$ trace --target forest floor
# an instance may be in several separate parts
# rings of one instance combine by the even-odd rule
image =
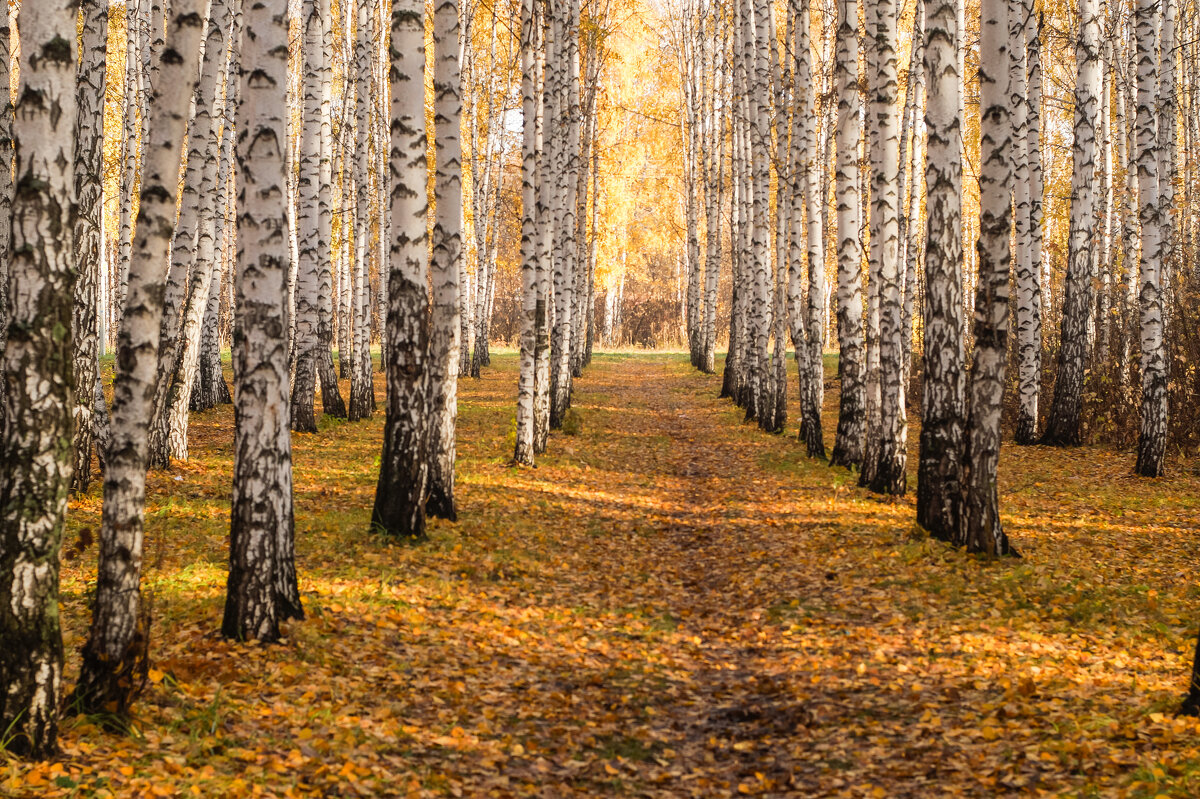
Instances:
[[[601,355],[576,384],[576,434],[555,433],[537,469],[511,468],[515,357],[501,353],[482,379],[460,382],[459,524],[433,523],[428,543],[394,546],[367,531],[383,423],[323,421],[320,434],[294,436],[298,568],[308,619],[290,625],[282,645],[232,644],[218,637],[225,585],[233,416],[227,407],[192,417],[192,460],[151,476],[145,586],[153,596],[153,670],[131,735],[106,733],[96,718],[65,718],[60,761],[35,765],[0,760],[0,794],[14,796],[802,796],[899,797],[1045,795],[1159,797],[1200,795],[1200,725],[1171,715],[1186,685],[1200,597],[1196,578],[1200,483],[1195,462],[1172,463],[1172,477],[1154,482],[1132,477],[1130,454],[1103,450],[1006,449],[1001,488],[1006,528],[1024,558],[989,562],[930,540],[914,527],[912,500],[883,501],[858,488],[852,475],[806,458],[794,435],[766,436],[717,395],[720,378],[694,373],[683,354]],[[95,546],[64,562],[62,584],[68,682],[77,674],[95,568]],[[68,545],[83,528],[99,528],[99,485],[72,503]],[[831,445],[837,405],[831,395],[826,407],[826,440]]]

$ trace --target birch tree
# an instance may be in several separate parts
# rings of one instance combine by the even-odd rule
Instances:
[[[541,315],[539,304],[537,221],[537,207],[539,168],[538,126],[535,85],[535,23],[534,0],[521,0],[521,31],[522,167],[521,279],[522,293],[520,340],[520,367],[518,389],[514,462],[532,466],[535,459],[535,413],[534,409],[538,322]]]
[[[222,634],[230,639],[272,642],[280,637],[279,623],[303,617],[294,564],[294,530],[289,408],[286,284],[289,259],[285,167],[287,104],[288,19],[279,6],[255,0],[247,5],[240,74],[242,85],[237,121],[237,160],[239,169],[238,232],[234,347],[235,399],[234,464],[230,538],[230,564]]]
[[[463,256],[462,234],[463,222],[460,125],[462,104],[459,69],[460,32],[458,0],[436,0],[434,10],[434,121],[436,132],[436,217],[433,228],[431,272],[433,284],[430,378],[429,514],[454,521],[457,517],[454,472],[456,447],[457,389],[459,346],[459,263]]]
[[[964,404],[962,329],[962,183],[960,95],[963,90],[956,49],[958,19],[955,0],[926,0],[926,41],[924,51],[927,98],[925,124],[927,132],[925,285],[922,396],[917,498],[917,523],[941,540],[955,541],[959,532],[961,501],[961,469]]]
[[[74,270],[71,239],[73,157],[72,136],[76,120],[75,88],[77,4],[25,2],[19,11],[20,69],[13,134],[16,157],[12,206],[12,250],[8,268],[8,338],[0,358],[6,391],[0,439],[0,639],[0,720],[7,750],[39,759],[55,755],[63,663],[63,650],[58,611],[60,550],[72,471],[72,392],[71,329]]]
[[[297,211],[299,263],[297,267],[295,376],[291,400],[291,421],[293,431],[316,432],[318,428],[315,408],[319,347],[321,273],[323,260],[328,257],[328,238],[322,241],[320,228],[321,192],[329,190],[321,178],[332,176],[320,169],[325,142],[322,134],[327,112],[324,77],[321,66],[326,58],[325,26],[329,11],[328,0],[303,0],[302,15],[304,39],[303,54],[303,112],[299,173],[297,187]]]
[[[975,353],[970,372],[969,404],[965,444],[962,534],[958,543],[969,551],[998,555],[1010,554],[1010,548],[1000,520],[997,472],[1000,458],[1002,408],[1008,350],[1012,214],[1012,125],[1010,117],[1009,0],[982,0],[980,15],[980,77],[981,130],[979,275],[974,320]]]
[[[904,380],[899,259],[899,119],[896,111],[898,80],[896,45],[898,7],[893,0],[878,4],[876,11],[876,28],[868,33],[875,39],[876,72],[871,75],[875,124],[878,134],[875,144],[879,149],[878,172],[874,174],[872,197],[872,241],[878,241],[880,402],[878,434],[877,465],[868,484],[872,491],[898,495],[906,491],[905,473],[907,429]]]
[[[1068,265],[1062,308],[1060,343],[1053,400],[1042,442],[1049,445],[1077,446],[1082,443],[1081,416],[1089,321],[1094,297],[1091,240],[1096,198],[1096,133],[1100,87],[1100,21],[1098,0],[1082,0],[1079,4],[1080,32],[1076,48],[1077,80],[1075,90],[1073,161],[1070,226],[1068,242]]]
[[[221,140],[218,124],[224,116],[228,77],[237,48],[230,48],[230,37],[236,37],[236,20],[241,18],[232,5],[239,0],[210,0],[210,23],[207,27],[200,81],[197,87],[196,111],[189,135],[188,163],[197,167],[186,171],[185,178],[198,181],[198,186],[192,187],[195,220],[194,244],[191,249],[187,296],[181,316],[179,336],[164,407],[166,434],[166,459],[186,460],[189,456],[188,433],[190,402],[199,369],[202,330],[215,271],[215,236]]]
[[[422,0],[396,0],[392,3],[389,80],[391,93],[389,167],[391,171],[390,206],[392,238],[389,257],[387,341],[386,348],[388,390],[383,454],[373,513],[373,526],[392,536],[421,539],[425,532],[425,505],[428,474],[427,448],[428,354],[427,238],[426,223],[428,210],[425,117],[425,8]]]
[[[1161,154],[1158,127],[1164,123],[1156,112],[1160,103],[1156,31],[1163,23],[1160,0],[1137,0],[1135,19],[1137,90],[1136,130],[1139,219],[1141,224],[1140,283],[1139,295],[1142,387],[1141,406],[1141,421],[1136,468],[1138,475],[1158,478],[1164,471],[1167,429],[1167,369],[1164,341],[1163,296],[1163,208],[1159,203]],[[1173,115],[1166,123],[1175,126]]]
[[[858,7],[856,0],[838,0],[834,81],[837,93],[836,143],[837,147],[836,175],[837,251],[838,271],[837,304],[840,394],[837,432],[830,460],[831,465],[850,467],[862,466],[864,452],[866,390],[863,354],[861,269],[861,206],[858,159],[861,137],[857,25]]]
[[[12,166],[13,162],[13,99],[10,89],[12,59],[11,46],[11,17],[15,12],[7,5],[0,15],[0,357],[2,357],[7,343],[9,318],[9,271],[11,256],[11,232],[12,218],[11,209],[13,190]],[[7,380],[0,378],[0,430],[3,429],[7,406]]]
[[[1018,358],[1018,415],[1015,434],[1016,444],[1032,444],[1037,440],[1042,364],[1041,286],[1040,281],[1042,250],[1042,205],[1043,183],[1041,160],[1041,42],[1040,19],[1035,15],[1032,2],[1022,0],[1018,6],[1018,18],[1010,21],[1015,46],[1023,49],[1023,58],[1013,55],[1014,79],[1024,81],[1023,108],[1014,109],[1017,116],[1024,116],[1024,141],[1015,141],[1018,165],[1017,185],[1027,202],[1025,208],[1017,207],[1017,226],[1024,226],[1025,245],[1015,264],[1016,314]],[[1020,131],[1014,129],[1014,135],[1020,137]],[[1023,42],[1015,41],[1019,35]]]
[[[824,394],[824,367],[823,363],[825,318],[825,262],[822,189],[822,161],[817,128],[816,83],[813,76],[810,25],[811,11],[808,2],[801,2],[795,25],[796,87],[800,102],[798,112],[807,120],[803,130],[803,167],[801,177],[806,220],[806,255],[808,278],[808,297],[804,330],[805,337],[803,351],[797,349],[797,368],[808,370],[809,378],[801,381],[802,390],[800,439],[805,441],[808,456],[824,458],[826,454],[821,419]],[[794,312],[798,314],[802,311],[797,307]]]
[[[147,137],[136,230],[127,278],[126,303],[118,334],[109,444],[107,449],[97,586],[91,625],[74,704],[86,713],[116,706],[122,713],[132,700],[133,676],[147,668],[145,624],[140,597],[146,473],[149,453],[149,430],[153,418],[165,284],[179,189],[179,156],[187,130],[189,106],[198,81],[201,41],[206,23],[203,0],[174,0],[168,22],[169,38],[155,51],[157,66],[148,73]]]
[[[76,208],[72,238],[76,275],[73,315],[74,443],[73,491],[86,491],[91,481],[91,464],[94,438],[92,416],[95,387],[98,380],[99,328],[97,293],[101,269],[101,236],[103,145],[103,119],[109,4],[100,0],[84,0],[81,4],[82,34],[80,38],[81,51],[76,79],[76,121],[74,135],[74,193]]]

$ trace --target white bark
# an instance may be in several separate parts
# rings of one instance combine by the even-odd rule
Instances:
[[[434,516],[454,520],[456,515],[454,466],[456,449],[457,392],[460,323],[459,290],[460,263],[463,256],[463,214],[461,168],[461,92],[459,67],[460,35],[458,0],[435,0],[434,19],[435,62],[434,75],[434,117],[436,133],[436,216],[434,225],[431,268],[433,285],[430,380],[430,459],[429,512]]]
[[[73,3],[24,3],[18,18],[21,53],[13,134],[17,158],[12,206],[12,249],[8,272],[9,337],[0,358],[0,376],[6,385],[4,423],[0,430],[0,640],[0,722],[8,751],[44,759],[56,753],[63,656],[58,607],[58,562],[72,471],[72,373],[69,347],[74,276],[71,235],[73,160],[72,138],[76,119],[75,85],[77,8]]]

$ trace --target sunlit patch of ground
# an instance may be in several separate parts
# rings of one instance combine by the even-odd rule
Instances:
[[[853,476],[806,458],[795,438],[795,411],[787,436],[766,436],[717,395],[719,378],[693,373],[682,354],[600,355],[577,385],[578,434],[551,436],[550,453],[532,470],[511,467],[515,357],[503,352],[481,379],[461,382],[459,453],[460,524],[434,523],[425,545],[392,545],[368,533],[383,417],[356,425],[324,419],[320,434],[295,436],[298,567],[308,616],[273,647],[225,643],[218,637],[226,564],[232,413],[227,407],[192,418],[192,461],[150,478],[146,585],[154,604],[154,672],[130,737],[101,732],[97,719],[65,719],[62,760],[37,766],[10,761],[0,769],[0,793],[19,796],[567,796],[625,795],[714,797],[736,795],[923,797],[950,795],[1194,796],[1200,794],[1198,727],[1169,716],[1186,680],[1196,613],[1196,516],[1200,487],[1193,464],[1175,464],[1170,480],[1133,479],[1127,452],[1012,447],[1004,452],[1002,487],[1006,527],[1025,558],[989,563],[931,541],[914,528],[912,500],[882,501],[857,488]],[[62,566],[68,679],[77,673],[95,567],[94,549]],[[72,504],[70,539],[99,523],[99,486]],[[826,442],[832,444],[837,403],[826,402]]]

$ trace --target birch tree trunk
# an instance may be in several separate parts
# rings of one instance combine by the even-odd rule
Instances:
[[[1040,278],[1042,250],[1042,203],[1043,183],[1041,163],[1040,120],[1041,85],[1040,24],[1030,0],[1021,0],[1017,5],[1019,17],[1011,22],[1014,46],[1023,49],[1023,57],[1014,57],[1014,79],[1024,84],[1023,108],[1014,108],[1017,118],[1024,116],[1023,142],[1019,126],[1014,126],[1014,144],[1019,162],[1015,179],[1018,193],[1027,201],[1023,210],[1018,202],[1016,217],[1019,238],[1023,224],[1026,243],[1023,253],[1019,250],[1015,271],[1018,362],[1018,410],[1015,438],[1017,444],[1033,444],[1037,439],[1041,377],[1041,353],[1042,343]]]
[[[956,541],[960,530],[962,493],[961,466],[963,439],[964,397],[962,331],[962,182],[960,97],[962,90],[956,47],[958,21],[955,0],[925,0],[927,35],[924,56],[927,96],[925,123],[927,132],[926,185],[926,235],[922,398],[917,500],[917,522],[939,540]]]
[[[875,38],[877,72],[873,89],[879,152],[879,172],[875,175],[872,196],[872,241],[878,239],[880,401],[878,463],[867,486],[873,491],[902,496],[906,489],[907,420],[906,416],[901,314],[902,304],[899,268],[899,121],[896,106],[897,100],[898,72],[896,48],[898,7],[894,0],[879,3],[877,11],[877,28],[872,32]]]
[[[721,257],[721,236],[722,210],[724,206],[724,162],[723,152],[724,116],[717,113],[716,98],[720,90],[724,68],[711,78],[713,82],[711,95],[705,104],[705,111],[709,116],[708,148],[705,187],[705,215],[706,249],[705,278],[703,302],[704,316],[702,331],[703,338],[700,367],[707,375],[715,371],[716,325],[716,308],[720,277]]]
[[[543,9],[535,22],[535,31],[540,31],[535,66],[538,74],[534,84],[538,87],[536,130],[536,149],[539,154],[537,162],[538,175],[536,209],[538,303],[536,307],[537,321],[535,349],[534,412],[534,452],[538,454],[546,452],[550,425],[551,391],[551,346],[553,301],[551,240],[554,232],[552,163],[555,137],[547,134],[547,118],[553,111],[553,93],[550,88],[546,61],[554,42],[547,35],[550,22],[544,18],[546,13],[544,6],[535,6]]]
[[[72,392],[71,329],[74,270],[71,242],[71,214],[73,167],[72,136],[76,122],[76,4],[25,3],[19,12],[20,68],[13,138],[17,155],[12,203],[12,250],[8,270],[8,339],[0,358],[6,393],[0,440],[0,641],[0,721],[7,751],[40,759],[56,754],[63,657],[58,607],[60,550],[72,470]]]
[[[435,65],[434,74],[434,115],[436,135],[436,218],[433,230],[432,268],[433,288],[430,377],[429,514],[454,521],[457,517],[455,495],[455,468],[459,337],[459,278],[463,247],[462,242],[463,214],[461,172],[461,99],[459,67],[459,23],[458,0],[436,0],[434,14]]]
[[[278,641],[281,621],[303,618],[294,564],[294,529],[290,432],[286,286],[289,255],[286,182],[288,18],[279,4],[251,2],[245,12],[245,35],[241,57],[241,94],[237,120],[237,160],[239,169],[238,234],[234,346],[235,399],[234,466],[230,538],[230,566],[222,631],[226,638],[267,642]]]
[[[552,429],[560,428],[571,399],[571,351],[575,270],[577,266],[576,228],[579,134],[579,103],[577,89],[579,68],[578,45],[579,0],[569,0],[558,7],[554,29],[558,38],[554,50],[556,57],[547,64],[557,75],[554,90],[558,113],[555,117],[554,134],[559,141],[554,150],[556,165],[555,239],[553,247],[555,315],[551,357],[551,401],[550,424]]]
[[[322,261],[327,257],[328,249],[322,247],[320,226],[321,162],[324,143],[322,133],[326,108],[321,64],[326,58],[323,10],[328,16],[328,7],[317,0],[303,0],[302,22],[304,39],[303,54],[304,73],[302,79],[303,111],[299,172],[297,183],[297,215],[299,262],[297,270],[295,334],[295,377],[291,399],[291,422],[293,430],[299,432],[318,432],[315,406],[320,340],[318,330],[320,326],[321,282]]]
[[[135,185],[138,181],[143,164],[146,144],[149,87],[148,83],[152,69],[151,37],[152,19],[158,21],[161,28],[162,10],[160,0],[126,0],[127,45],[124,108],[124,136],[117,263],[118,272],[113,293],[116,306],[117,325],[126,305],[128,275],[132,259],[134,229],[133,202]]]
[[[72,490],[85,492],[90,485],[93,444],[93,409],[95,384],[98,379],[99,329],[97,291],[101,273],[103,134],[103,120],[109,4],[100,0],[85,0],[81,3],[82,19],[81,54],[77,73],[74,172],[74,193],[76,205],[72,238],[76,275],[72,324],[74,343],[72,352],[75,393],[74,408],[74,461]]]
[[[856,0],[838,0],[837,35],[834,75],[838,104],[836,130],[837,157],[836,164],[838,294],[837,299],[840,392],[838,426],[830,463],[835,466],[862,467],[864,452],[866,391],[863,352],[863,331],[861,273],[861,206],[858,161],[861,134],[857,27],[858,7]]]
[[[1164,342],[1162,208],[1160,201],[1161,136],[1157,128],[1165,121],[1156,113],[1160,102],[1156,32],[1163,21],[1159,0],[1137,0],[1135,22],[1137,89],[1136,134],[1137,149],[1136,164],[1139,188],[1139,219],[1141,224],[1140,287],[1139,292],[1142,388],[1141,405],[1141,421],[1136,468],[1138,474],[1145,477],[1159,477],[1164,473],[1167,426],[1167,367]],[[1167,122],[1173,127],[1176,121],[1173,115]]]
[[[797,62],[796,89],[800,102],[798,111],[806,120],[804,128],[802,183],[807,226],[806,230],[808,285],[804,351],[797,350],[798,369],[808,369],[809,378],[800,382],[802,389],[800,438],[805,442],[809,457],[826,457],[822,425],[822,409],[824,397],[824,371],[823,360],[825,320],[825,257],[823,224],[822,173],[824,166],[818,139],[817,122],[816,87],[812,67],[810,20],[811,13],[808,2],[802,2],[796,18],[795,43]],[[793,312],[802,313],[798,306]]]
[[[925,86],[923,63],[925,40],[925,8],[923,2],[918,2],[915,7],[906,88],[905,115],[902,124],[900,142],[900,196],[902,203],[899,216],[900,273],[902,277],[902,320],[903,374],[906,385],[911,376],[916,291],[919,262],[921,194],[917,177],[922,161],[922,126],[918,124]]]
[[[750,137],[750,157],[752,214],[753,280],[752,334],[750,342],[746,420],[757,420],[769,429],[771,418],[769,403],[773,397],[773,375],[770,368],[768,348],[771,326],[772,273],[770,251],[770,108],[769,23],[770,7],[766,0],[746,0],[743,29],[748,66]]]
[[[11,233],[12,217],[13,181],[12,170],[14,149],[13,145],[14,101],[10,89],[12,66],[11,37],[11,17],[15,12],[7,6],[0,14],[0,358],[2,358],[7,344],[9,319],[9,276],[12,238]],[[2,431],[7,410],[7,380],[0,378],[0,431]]]
[[[1002,556],[1011,552],[1000,518],[997,474],[1001,443],[1001,418],[1008,350],[1012,215],[1012,136],[1009,81],[1011,69],[1007,45],[1011,40],[1008,16],[1010,0],[981,0],[980,75],[981,138],[979,275],[974,322],[975,353],[970,372],[969,403],[964,463],[963,522],[962,536],[958,543],[970,551]]]
[[[196,189],[195,245],[192,254],[188,293],[181,319],[180,335],[165,407],[168,458],[188,460],[188,416],[191,396],[198,371],[202,331],[214,271],[216,207],[221,140],[217,122],[224,115],[229,73],[236,50],[230,50],[228,37],[234,34],[241,17],[231,5],[239,0],[211,0],[211,23],[207,29],[201,80],[198,88],[196,122],[191,131],[188,161],[197,165],[199,185]]]
[[[354,213],[352,261],[346,265],[350,275],[353,327],[348,418],[352,421],[370,418],[375,405],[370,350],[371,315],[369,253],[373,250],[371,215],[370,143],[371,133],[371,55],[373,47],[373,0],[356,0],[357,23],[355,29],[355,131],[356,140],[353,163],[354,185],[353,203]]]
[[[224,377],[221,359],[221,340],[220,323],[222,296],[226,282],[230,280],[227,254],[234,245],[230,221],[230,212],[233,201],[232,181],[235,134],[234,121],[240,95],[240,82],[236,75],[239,65],[241,12],[237,4],[243,0],[234,0],[238,30],[234,31],[234,43],[228,64],[225,101],[222,105],[222,130],[219,146],[214,220],[213,271],[201,335],[198,379],[193,389],[191,411],[202,411],[224,404],[232,404],[233,399]]]
[[[1093,306],[1093,280],[1091,250],[1091,237],[1095,206],[1095,182],[1096,133],[1100,82],[1100,24],[1098,0],[1080,0],[1079,11],[1081,28],[1076,53],[1078,75],[1075,90],[1074,133],[1071,214],[1068,244],[1068,267],[1062,307],[1061,332],[1054,395],[1042,443],[1057,446],[1077,446],[1082,443],[1081,412],[1089,320]]]
[[[319,378],[323,413],[336,418],[345,418],[348,414],[340,390],[332,353],[335,333],[333,312],[335,292],[333,273],[332,203],[334,138],[332,124],[332,62],[333,42],[330,0],[317,0],[321,22],[321,46],[314,62],[320,84],[321,107],[319,132],[320,140],[317,195],[318,313],[316,367]]]
[[[165,284],[179,189],[180,152],[187,132],[189,107],[198,82],[202,39],[206,23],[204,0],[173,0],[169,22],[171,39],[155,52],[157,65],[149,73],[146,130],[148,134],[135,238],[127,281],[126,303],[118,334],[111,414],[111,440],[107,450],[97,586],[92,622],[74,702],[83,713],[116,707],[119,713],[126,712],[133,698],[131,689],[148,667],[146,622],[140,600],[146,468],[157,381]]]
[[[535,84],[534,0],[521,0],[521,35],[522,163],[522,210],[521,243],[522,311],[520,335],[520,367],[518,389],[514,462],[532,466],[535,459],[534,432],[534,403],[536,372],[536,342],[539,313],[537,223],[535,205],[538,193],[539,157]]]
[[[389,164],[391,172],[390,212],[392,220],[389,264],[386,366],[388,385],[384,445],[372,519],[374,527],[390,536],[417,539],[425,537],[425,504],[428,475],[427,436],[428,369],[427,218],[428,209],[425,116],[425,8],[423,0],[396,0],[392,3],[389,80],[391,91]]]

